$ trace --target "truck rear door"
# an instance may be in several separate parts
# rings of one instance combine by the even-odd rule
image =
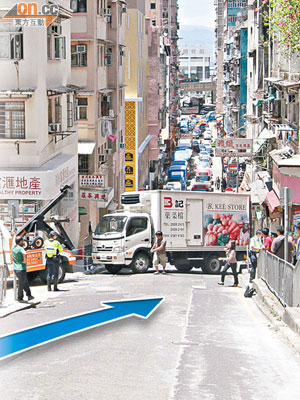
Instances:
[[[188,198],[186,202],[186,222],[187,228],[186,237],[188,246],[198,246],[203,244],[203,222],[202,218],[203,214],[203,201],[198,198]]]

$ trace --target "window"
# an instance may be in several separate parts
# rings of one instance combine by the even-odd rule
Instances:
[[[73,95],[69,94],[68,93],[67,100],[67,126],[68,128],[73,126],[74,122],[74,110]]]
[[[87,65],[87,45],[85,44],[82,44],[78,45],[71,45],[71,66],[74,67],[86,67]]]
[[[65,37],[61,35],[62,31],[62,29],[61,25],[50,25],[47,30],[47,52],[48,58],[49,60],[54,59],[66,59],[66,39]]]
[[[137,217],[130,219],[130,220],[127,225],[126,231],[126,235],[127,237],[138,233],[142,232],[147,229],[147,225],[148,219],[144,217]]]
[[[55,97],[54,102],[55,119],[55,123],[61,123],[62,121],[62,112],[61,101],[61,97]]]
[[[151,3],[150,8],[152,9],[156,9],[156,3]]]
[[[70,3],[70,8],[71,8],[73,12],[77,13],[82,12],[87,12],[87,0],[71,0]]]
[[[0,59],[23,59],[23,39],[22,28],[17,27],[12,24],[7,23],[0,24]]]
[[[25,102],[4,102],[0,101],[0,138],[10,139],[25,139]]]
[[[104,47],[102,45],[98,45],[98,65],[99,67],[103,67],[104,65]]]
[[[110,48],[106,48],[106,53],[104,59],[105,57],[105,65],[107,66],[111,66],[112,64],[112,49]]]
[[[156,26],[156,20],[152,20],[152,26]]]
[[[210,62],[210,58],[209,57],[205,57],[205,62]]]
[[[87,120],[88,118],[88,99],[86,98],[80,98],[76,99],[76,119],[79,120]]]
[[[111,107],[111,96],[102,96],[101,101],[101,115],[102,117],[107,116],[109,116],[109,111]]]
[[[205,66],[205,79],[209,79],[210,77],[210,67],[209,66]]]
[[[78,172],[84,174],[89,172],[89,168],[88,155],[86,154],[78,154]]]

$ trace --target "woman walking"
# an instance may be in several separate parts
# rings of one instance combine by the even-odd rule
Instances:
[[[227,262],[226,263],[222,270],[221,275],[221,282],[218,282],[218,284],[223,286],[224,284],[225,279],[225,275],[228,269],[231,268],[234,278],[234,282],[233,287],[237,287],[238,285],[237,263],[236,256],[236,245],[235,241],[230,241],[227,246],[228,246],[226,252],[226,257],[224,258],[219,258],[219,260],[224,260]]]

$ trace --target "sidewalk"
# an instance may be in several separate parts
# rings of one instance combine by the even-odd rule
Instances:
[[[252,285],[252,287],[256,289],[257,294],[252,297],[258,307],[272,324],[288,341],[291,346],[293,346],[296,351],[300,353],[300,307],[284,307],[274,294],[270,290],[262,279],[255,279]],[[242,274],[238,275],[245,288],[249,283],[249,273],[245,269]],[[250,298],[246,300],[251,300]]]
[[[6,297],[2,304],[0,304],[0,318],[4,318],[13,313],[26,309],[30,308],[35,307],[42,302],[47,300],[51,298],[57,297],[64,293],[65,290],[68,289],[69,284],[66,282],[58,286],[63,290],[56,292],[47,292],[47,286],[42,284],[38,280],[31,284],[30,286],[32,294],[35,298],[35,299],[26,303],[20,303],[14,300],[13,278],[9,278],[6,293]],[[24,300],[27,300],[27,296],[24,294]]]

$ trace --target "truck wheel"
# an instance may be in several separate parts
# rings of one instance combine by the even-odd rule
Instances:
[[[181,265],[175,265],[175,267],[178,271],[183,272],[189,272],[193,267],[189,265],[185,265],[183,264]]]
[[[43,238],[38,236],[39,237],[34,238],[33,242],[31,244],[32,247],[37,249],[42,247],[44,243],[44,242]]]
[[[136,254],[133,259],[131,264],[130,267],[134,273],[143,273],[147,271],[150,265],[150,261],[148,257],[145,253],[139,252],[141,253]]]
[[[210,274],[217,274],[220,272],[221,268],[221,263],[218,259],[219,256],[217,255],[211,255],[206,258],[201,268],[202,268],[203,272]]]
[[[105,267],[107,270],[108,271],[113,274],[117,274],[122,268],[122,266],[114,265],[105,265]]]
[[[58,283],[59,283],[63,282],[66,273],[66,269],[65,265],[61,264],[59,267],[58,279]],[[46,268],[45,270],[43,270],[39,271],[39,276],[42,282],[45,284],[47,283],[47,275],[48,273]]]

